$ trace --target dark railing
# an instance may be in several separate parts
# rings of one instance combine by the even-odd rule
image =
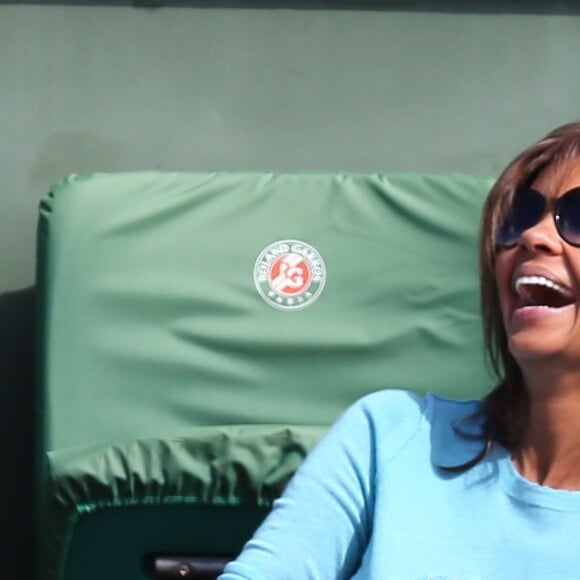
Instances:
[[[401,11],[422,11],[447,13],[512,14],[560,14],[565,15],[580,14],[580,2],[576,0],[0,0],[0,4],[63,5],[75,5],[130,6],[147,9],[170,7],[275,9],[279,8],[296,9],[394,10]]]

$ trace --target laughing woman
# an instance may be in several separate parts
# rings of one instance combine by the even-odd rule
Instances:
[[[348,409],[306,460],[260,529],[235,561],[228,565],[220,580],[411,579],[576,579],[580,577],[580,240],[580,123],[560,127],[519,155],[503,172],[487,199],[483,213],[480,242],[482,311],[487,351],[499,378],[498,386],[482,401],[458,401],[391,390],[370,394]]]

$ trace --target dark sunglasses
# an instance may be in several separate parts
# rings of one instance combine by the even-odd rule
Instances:
[[[496,245],[501,248],[507,248],[515,245],[523,232],[537,224],[543,217],[547,211],[552,212],[556,228],[561,238],[572,246],[580,247],[580,187],[573,188],[558,198],[547,198],[539,192],[533,188],[525,187],[517,190],[514,194],[511,206],[499,228],[496,237]]]

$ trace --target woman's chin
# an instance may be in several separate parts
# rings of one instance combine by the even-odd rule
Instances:
[[[566,345],[563,340],[552,337],[529,332],[518,332],[509,337],[509,349],[512,355],[521,366],[527,362],[538,361],[552,359],[560,354],[564,352]]]
[[[571,345],[575,343],[580,344],[580,328],[577,324],[577,311],[575,303],[560,308],[534,307],[516,308],[506,320],[506,327],[508,338],[509,350],[518,362],[552,357],[562,354],[569,350]]]

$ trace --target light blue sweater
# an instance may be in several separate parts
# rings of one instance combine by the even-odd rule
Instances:
[[[460,402],[429,395],[423,398],[405,391],[388,390],[368,395],[348,409],[305,461],[270,514],[235,562],[229,563],[219,580],[331,580],[349,578],[379,580],[477,580],[580,579],[580,493],[550,489],[527,481],[517,473],[506,450],[497,445],[486,459],[461,474],[448,474],[435,466],[454,465],[467,461],[481,449],[482,441],[459,436],[452,425],[473,434],[481,430],[474,420],[463,420],[481,408],[478,402]]]

